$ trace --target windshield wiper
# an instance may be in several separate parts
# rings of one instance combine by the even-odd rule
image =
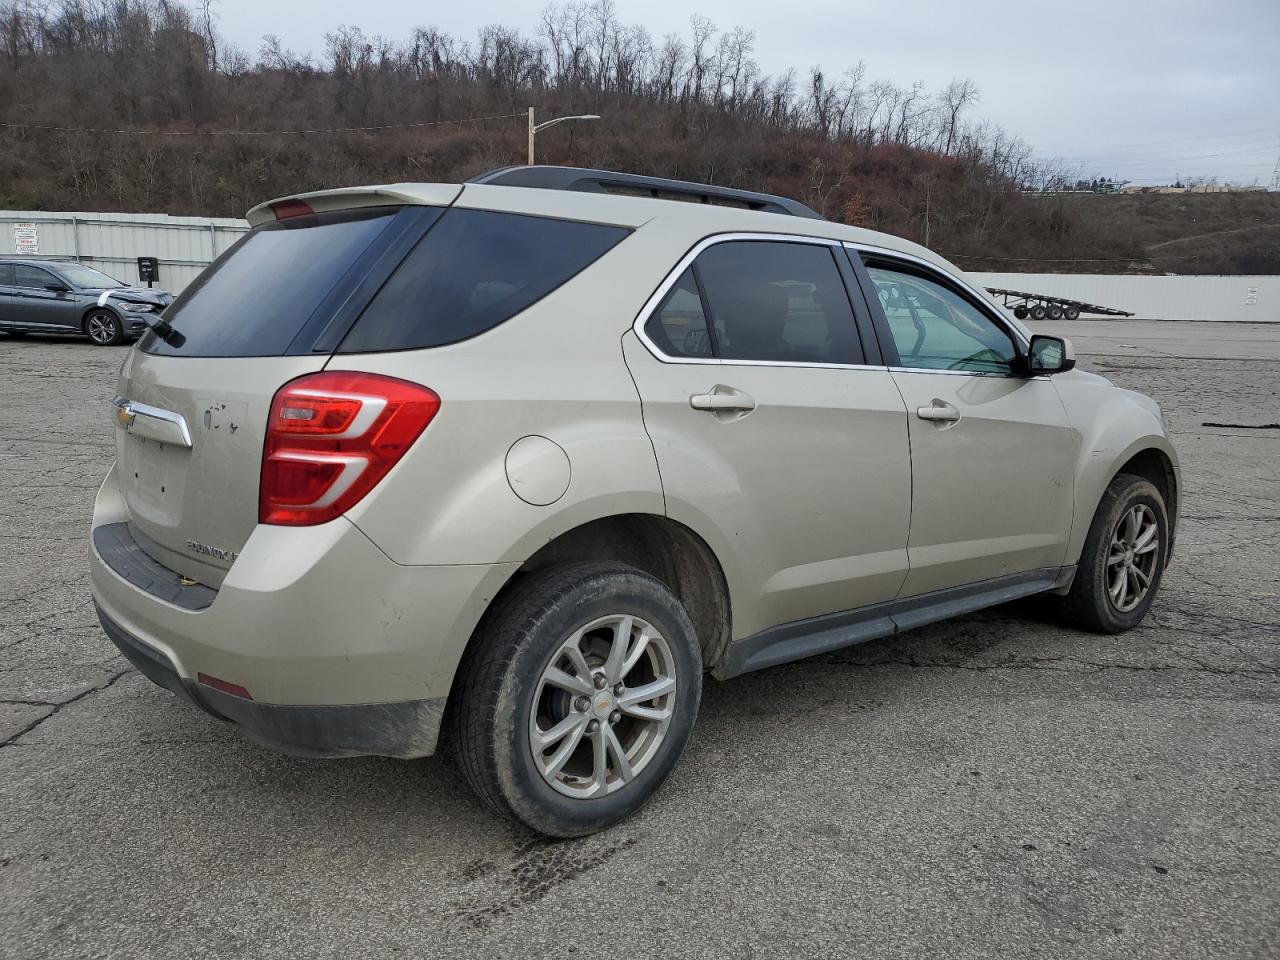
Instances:
[[[146,315],[139,315],[146,326],[166,343],[178,350],[187,342],[185,336],[175,329],[163,317],[158,317],[153,321],[148,319]],[[104,290],[98,299],[98,306],[104,306],[113,294],[113,290]]]

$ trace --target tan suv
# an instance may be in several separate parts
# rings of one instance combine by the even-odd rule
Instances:
[[[1177,459],[1155,402],[1076,369],[1066,340],[1030,334],[936,254],[901,239],[825,221],[795,201],[716,187],[590,170],[533,167],[500,170],[463,185],[409,184],[327,191],[274,201],[249,211],[253,230],[188,288],[127,357],[114,410],[118,459],[97,496],[90,547],[93,593],[105,632],[146,676],[266,745],[298,755],[423,757],[447,740],[472,784],[493,808],[551,835],[581,835],[618,821],[646,802],[677,762],[694,724],[705,670],[722,679],[1029,595],[1048,593],[1076,625],[1112,633],[1134,627],[1148,611],[1172,546],[1179,482]]]

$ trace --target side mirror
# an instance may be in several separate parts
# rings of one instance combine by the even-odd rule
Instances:
[[[56,282],[46,283],[44,288],[48,291],[56,293],[63,293],[67,292],[71,289],[63,283]]]
[[[1074,350],[1069,339],[1046,335],[1034,335],[1031,340],[1027,356],[1027,368],[1030,376],[1047,375],[1069,371],[1075,367]]]

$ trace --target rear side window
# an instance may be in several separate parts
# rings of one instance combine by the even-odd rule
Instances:
[[[0,285],[13,285],[14,281],[14,268],[12,264],[6,264],[0,263]]]
[[[513,214],[451,208],[419,242],[375,296],[338,349],[341,354],[433,347],[461,341],[496,327],[564,284],[618,243],[629,231],[623,228]]]
[[[165,318],[186,340],[176,347],[149,333],[141,346],[148,353],[188,356],[282,356],[318,307],[348,274],[395,217],[398,207],[376,208],[299,217],[263,224],[252,230],[199,277],[165,312]]]
[[[711,358],[713,354],[701,298],[691,266],[681,276],[645,324],[645,332],[664,354],[675,357],[698,358]]]
[[[848,295],[830,248],[824,245],[754,240],[726,242],[712,246],[699,255],[694,265],[711,315],[714,346],[720,359],[805,363],[862,364],[864,360]]]

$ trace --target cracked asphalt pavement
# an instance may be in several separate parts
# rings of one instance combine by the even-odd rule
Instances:
[[[1280,326],[1083,321],[1048,325],[1073,337],[1083,363],[1162,402],[1184,461],[1184,508],[1175,560],[1146,624],[1119,638],[1070,632],[1039,616],[1033,604],[1004,608],[707,687],[691,747],[669,783],[641,814],[609,832],[579,841],[546,842],[487,814],[445,761],[301,761],[263,751],[137,675],[102,635],[91,608],[84,562],[92,495],[113,459],[109,404],[123,352],[71,341],[0,338],[0,548],[0,955],[7,957],[389,957],[755,956],[1188,958],[1280,957],[1280,549]]]

